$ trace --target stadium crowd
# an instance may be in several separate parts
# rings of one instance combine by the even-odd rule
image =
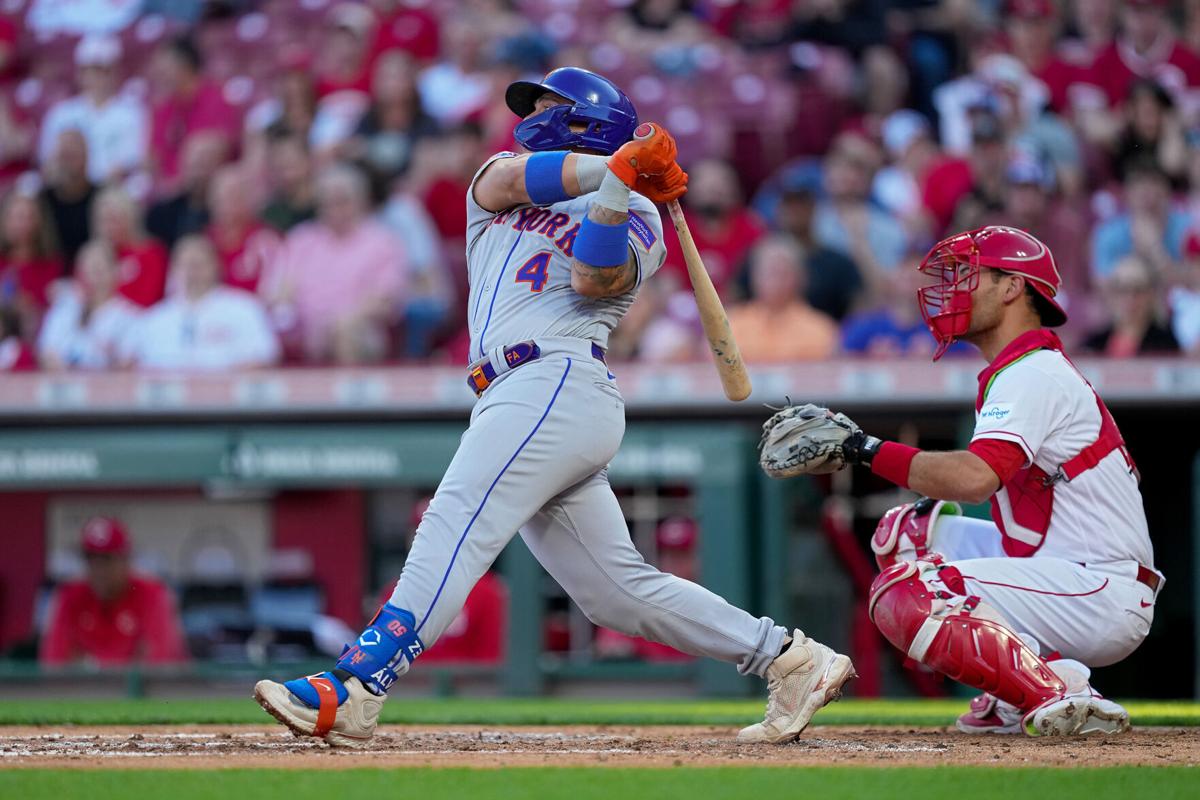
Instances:
[[[683,201],[691,227],[748,361],[927,354],[934,348],[915,303],[916,265],[931,244],[948,232],[995,223],[1024,227],[1047,242],[1057,257],[1071,319],[1064,336],[1077,350],[1115,357],[1200,351],[1200,2],[1155,0],[376,0],[364,3],[312,0],[4,0],[0,10],[0,370],[208,369],[466,359],[465,191],[488,154],[515,147],[503,90],[510,81],[568,63],[596,69],[627,89],[643,118],[662,121],[676,136],[691,188]],[[672,363],[704,357],[697,314],[668,222],[669,258],[611,340],[613,357]]]

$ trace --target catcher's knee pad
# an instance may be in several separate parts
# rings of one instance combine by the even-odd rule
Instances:
[[[410,612],[385,603],[353,645],[346,648],[335,666],[358,678],[364,685],[377,694],[385,693],[395,682],[398,676],[405,673],[414,659],[425,649],[415,630],[415,616]]]
[[[926,665],[955,680],[991,694],[1023,710],[1031,710],[1047,700],[1063,695],[1067,686],[1033,650],[1009,627],[998,612],[977,597],[964,594],[962,579],[954,567],[945,565],[937,555],[913,562],[900,562],[884,570],[872,584],[869,611],[871,619],[885,637],[913,660]],[[940,587],[925,582],[938,572]]]
[[[915,502],[894,507],[886,512],[880,520],[871,540],[871,547],[880,570],[885,570],[900,561],[920,558],[935,550],[934,543],[935,524],[941,515],[961,515],[961,508],[957,503],[923,498]]]

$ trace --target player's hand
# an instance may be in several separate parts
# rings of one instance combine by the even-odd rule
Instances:
[[[635,191],[640,177],[652,178],[665,177],[675,163],[677,148],[674,139],[662,126],[655,123],[643,123],[635,129],[634,138],[620,147],[608,160],[608,169],[629,188]]]
[[[653,201],[661,203],[676,200],[687,192],[688,174],[673,162],[666,172],[660,175],[650,176],[639,176],[633,190]]]

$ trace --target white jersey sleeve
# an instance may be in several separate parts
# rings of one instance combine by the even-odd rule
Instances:
[[[476,171],[466,194],[467,216],[466,249],[469,256],[483,233],[499,212],[495,212],[485,209],[477,203],[474,197],[474,187],[479,178],[486,169],[497,160],[518,157],[515,152],[503,151],[492,156]]]
[[[997,374],[987,388],[982,406],[976,417],[976,424],[972,440],[995,439],[1012,442],[1020,446],[1025,455],[1027,465],[1033,463],[1051,435],[1068,423],[1073,410],[1075,393],[1062,386],[1058,375],[1038,368],[1034,360],[1043,358],[1040,353],[1034,353]]]
[[[644,281],[648,279],[660,269],[666,258],[666,250],[663,240],[663,225],[660,214],[655,204],[647,198],[633,191],[630,196],[629,214],[630,220],[630,246],[638,266],[638,287]]]

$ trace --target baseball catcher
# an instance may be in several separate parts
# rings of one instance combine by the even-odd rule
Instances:
[[[1062,283],[1051,252],[1037,238],[1015,228],[991,226],[950,237],[935,245],[919,268],[934,281],[917,292],[921,311],[938,345],[936,361],[957,338],[976,345],[990,364],[979,374],[975,433],[966,451],[930,452],[870,436],[844,415],[810,404],[783,408],[764,424],[760,464],[772,477],[829,473],[857,464],[926,498],[887,511],[870,542],[881,571],[871,587],[870,616],[883,635],[911,659],[982,691],[956,723],[961,731],[1060,736],[1128,731],[1129,713],[1090,687],[1090,668],[1116,663],[1131,654],[1147,635],[1164,578],[1155,566],[1134,463],[1105,404],[1068,358],[1052,328],[1066,322],[1066,314],[1055,298]],[[990,499],[992,522],[963,518],[957,502],[979,503]]]

